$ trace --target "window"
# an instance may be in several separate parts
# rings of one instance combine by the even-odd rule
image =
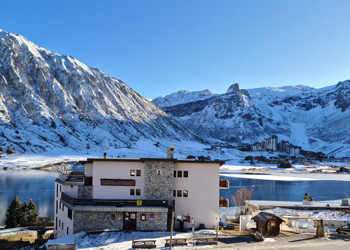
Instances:
[[[130,189],[130,195],[133,195],[131,196],[135,195],[135,189]]]
[[[174,171],[174,177],[176,177],[176,171]]]
[[[62,185],[59,185],[60,189],[60,191],[61,193],[61,189]]]
[[[183,197],[188,197],[188,190],[184,190],[183,193]]]
[[[62,226],[62,230],[64,227],[64,223],[62,221],[62,225],[61,223]]]
[[[178,177],[182,177],[182,171],[178,171],[177,175]]]
[[[135,171],[136,170],[132,169],[130,171],[130,176],[135,176]]]
[[[187,178],[188,178],[188,171],[184,171],[184,177]]]
[[[62,211],[64,211],[64,204],[61,203]]]
[[[69,228],[67,226],[67,236],[69,233]]]
[[[61,226],[61,221],[59,219],[59,226]]]
[[[58,212],[58,200],[56,200],[56,215]]]
[[[173,197],[176,197],[176,190],[173,190]]]
[[[136,170],[136,176],[141,176],[141,170]]]
[[[56,232],[57,230],[58,225],[56,224],[58,224],[58,220],[56,216],[56,221],[55,226]]]
[[[72,219],[72,210],[68,208],[68,218],[71,219]]]
[[[182,197],[182,190],[177,190],[177,197]]]
[[[56,197],[58,197],[58,184],[56,184]]]
[[[140,189],[136,189],[136,195],[139,196],[141,195],[141,190]]]

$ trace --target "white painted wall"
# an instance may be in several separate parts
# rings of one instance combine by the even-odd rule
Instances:
[[[74,198],[78,198],[78,186],[76,185],[62,185],[62,192],[63,192],[70,196]]]
[[[202,163],[198,164],[192,163],[175,163],[175,171],[189,171],[189,174],[188,178],[180,177],[174,177],[174,190],[188,190],[188,197],[175,197],[175,216],[180,215],[186,215],[188,214],[195,219],[195,227],[198,227],[201,223],[205,225],[206,228],[216,228],[218,223],[219,199],[219,164],[211,163]],[[185,228],[191,227],[191,223],[185,223]]]
[[[84,172],[85,176],[90,177],[92,176],[93,172],[92,173],[92,168],[93,164],[91,163],[85,163]]]
[[[57,183],[55,183],[55,202],[54,219],[54,223],[55,237],[61,237],[73,234],[73,227],[74,211],[72,211],[72,219],[68,218],[68,208],[62,204],[60,204],[61,197],[61,193],[63,192],[67,193],[67,191],[71,193],[73,197],[77,197],[77,186],[73,186],[73,188],[72,189],[70,185],[64,185]],[[57,219],[57,227],[56,224],[56,217]],[[67,226],[68,228],[68,235],[67,232]],[[56,208],[56,203],[57,205],[57,211]]]
[[[145,176],[145,170],[144,163],[140,162],[119,162],[99,161],[95,161],[93,165],[92,171],[93,175],[93,198],[96,199],[144,199],[144,188],[145,184],[144,180]],[[137,181],[135,186],[101,186],[101,179],[128,179]],[[130,176],[130,169],[141,170],[141,176]],[[141,196],[130,195],[130,189],[141,189]]]

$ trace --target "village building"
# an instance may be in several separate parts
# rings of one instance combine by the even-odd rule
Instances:
[[[82,162],[85,166],[84,172],[72,172],[60,175],[55,181],[55,200],[54,223],[55,237],[61,237],[83,231],[106,230],[104,229],[118,230],[165,231],[170,230],[171,224],[172,212],[175,211],[175,228],[190,229],[193,218],[197,229],[202,224],[207,228],[217,229],[219,204],[219,189],[221,185],[226,188],[226,183],[219,181],[219,167],[225,163],[221,161],[203,161],[174,158],[174,148],[169,148],[167,158],[139,158],[135,159],[115,158],[92,158]]]

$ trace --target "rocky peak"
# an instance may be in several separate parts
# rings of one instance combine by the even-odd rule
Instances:
[[[228,89],[226,93],[228,94],[231,93],[238,93],[240,91],[239,84],[237,83],[235,83],[231,85]]]

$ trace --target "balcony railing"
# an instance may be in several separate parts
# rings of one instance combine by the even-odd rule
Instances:
[[[228,189],[229,187],[229,180],[226,180],[220,179],[220,189]]]
[[[167,200],[131,200],[109,199],[86,199],[74,198],[64,193],[61,194],[61,199],[69,204],[73,206],[113,206],[117,207],[130,206],[141,206],[168,207],[168,203]]]
[[[229,207],[229,200],[228,199],[224,199],[220,197],[219,202],[219,207]]]

